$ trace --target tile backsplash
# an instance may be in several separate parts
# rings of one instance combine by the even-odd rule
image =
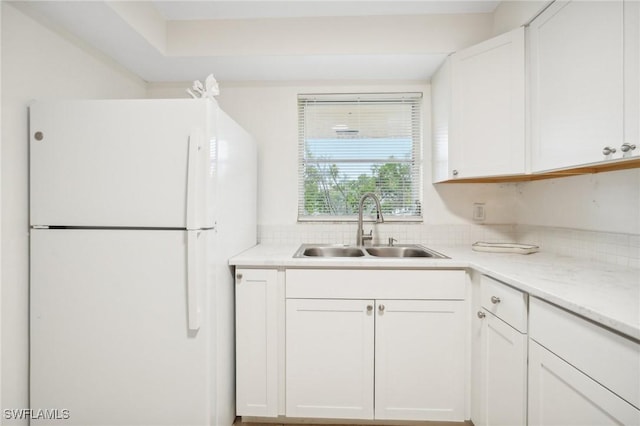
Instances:
[[[428,225],[408,223],[387,223],[379,224],[365,223],[365,232],[374,228],[374,243],[386,244],[391,237],[397,240],[397,244],[411,244],[418,243],[426,245],[464,245],[479,241],[489,241],[502,242],[515,241],[515,225],[487,225],[483,226],[465,225]],[[357,226],[355,223],[326,224],[310,223],[299,223],[301,224],[278,226],[259,226],[259,242],[264,243],[324,243],[351,244],[355,243]]]
[[[429,225],[410,223],[392,223],[376,224],[366,223],[365,230],[374,229],[375,244],[387,244],[389,238],[394,238],[398,244],[422,244],[429,246],[470,245],[477,241],[496,242],[516,242],[539,245],[542,251],[565,256],[578,257],[600,262],[640,268],[640,235],[601,232],[549,227],[522,225]],[[351,244],[355,243],[357,225],[353,223],[301,223],[292,225],[262,225],[258,227],[258,239],[260,243],[281,244],[322,243]]]
[[[583,258],[594,261],[632,267],[640,269],[640,235],[591,231],[573,229],[523,225],[517,225],[516,230],[517,242],[537,244],[542,250],[560,255]]]

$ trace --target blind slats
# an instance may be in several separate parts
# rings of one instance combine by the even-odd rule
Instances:
[[[422,217],[421,206],[421,94],[410,93],[402,94],[382,94],[299,95],[298,102],[299,124],[299,182],[298,189],[299,203],[298,214],[299,220],[306,220],[356,217],[359,198],[366,192],[374,192],[379,196],[386,220],[401,218],[418,219]]]

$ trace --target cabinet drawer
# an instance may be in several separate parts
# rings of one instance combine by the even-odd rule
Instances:
[[[537,342],[636,407],[640,409],[640,344],[608,330],[594,323],[535,298],[531,299],[530,316],[530,337]]]
[[[484,308],[523,333],[527,333],[527,294],[504,284],[492,278],[483,275],[481,278],[481,303]]]
[[[465,300],[465,270],[413,270],[349,269],[340,270],[324,269],[286,269],[286,298],[383,299],[430,299]]]

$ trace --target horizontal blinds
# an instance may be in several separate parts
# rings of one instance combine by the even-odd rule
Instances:
[[[356,215],[360,197],[366,192],[374,192],[379,196],[384,214],[387,218],[398,217],[420,217],[421,170],[421,94],[380,94],[300,95],[298,99],[299,119],[299,219]]]

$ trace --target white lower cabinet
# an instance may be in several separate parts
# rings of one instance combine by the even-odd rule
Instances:
[[[640,425],[640,412],[634,407],[565,361],[537,343],[533,340],[530,345],[529,368],[529,426],[549,426],[586,425],[598,426],[613,425]]]
[[[466,317],[464,313],[465,305],[463,301],[427,300],[377,300],[376,304],[375,327],[375,418],[391,420],[422,420],[459,421],[464,420],[465,360]]]
[[[464,420],[464,301],[396,300],[349,300],[287,299],[287,364],[286,381],[287,416],[327,418],[409,420]]]
[[[399,270],[261,269],[241,268],[236,270],[236,340],[237,416],[379,420],[465,421],[470,366],[473,371],[471,410],[475,426],[520,425],[541,426],[640,425],[640,343],[484,275],[470,281],[480,285],[470,293],[482,325],[469,324],[466,275],[464,270]],[[468,359],[467,339],[472,336],[474,359]]]
[[[479,339],[480,353],[479,373],[478,412],[479,417],[472,419],[477,426],[509,426],[526,424],[527,384],[527,294],[506,285],[486,276],[482,276],[480,286],[482,308],[477,312],[477,316],[482,322]]]
[[[481,418],[473,420],[477,426],[498,426],[526,425],[527,351],[527,335],[520,332],[507,324],[492,314],[482,310],[484,315],[481,331],[481,379],[482,383],[480,393],[481,403]]]
[[[277,269],[236,269],[236,414],[242,416],[276,417],[278,413],[278,313]]]
[[[393,271],[342,271],[339,275],[351,279],[332,290],[332,285],[341,279],[336,271],[324,270],[287,270],[286,328],[286,417],[304,417],[350,419],[464,421],[465,417],[466,323],[468,318],[464,296],[464,271],[402,271],[397,271],[402,280],[380,279],[386,274],[392,275]],[[442,300],[392,299],[381,296],[392,292],[393,288],[406,292],[419,282],[423,283],[416,293],[424,296],[429,289]],[[325,297],[319,298],[318,287],[311,283],[324,281]]]
[[[616,425],[640,425],[640,344],[538,299],[532,299],[530,314],[528,414],[529,426],[591,425],[595,426]]]
[[[286,304],[286,412],[288,417],[317,417],[322,418],[373,419],[374,359],[374,330],[373,301],[353,300],[287,299]]]

